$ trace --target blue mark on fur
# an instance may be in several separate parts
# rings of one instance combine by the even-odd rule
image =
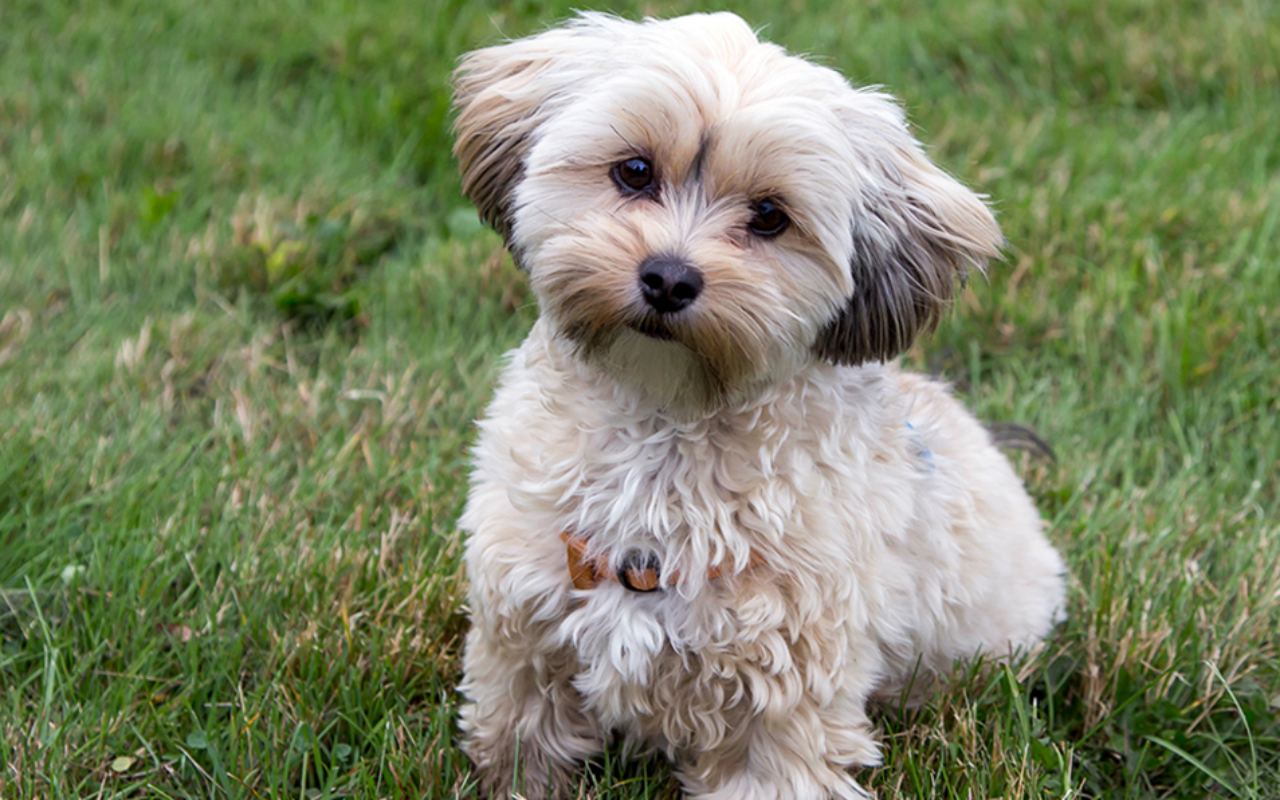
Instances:
[[[925,466],[925,471],[931,473],[936,469],[936,464],[934,454],[925,442],[923,437],[911,422],[907,421],[905,424],[907,428],[911,433],[912,441],[915,447],[915,455],[923,461]]]

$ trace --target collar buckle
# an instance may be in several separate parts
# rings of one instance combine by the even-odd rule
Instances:
[[[648,593],[660,589],[661,563],[656,553],[633,550],[627,553],[616,573],[616,577],[621,585],[628,590],[639,593]]]

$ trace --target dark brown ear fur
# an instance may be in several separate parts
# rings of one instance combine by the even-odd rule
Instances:
[[[595,16],[585,15],[565,26],[533,36],[470,52],[463,57],[453,75],[455,120],[453,152],[460,165],[464,194],[474,202],[483,220],[509,240],[513,192],[523,174],[525,163],[539,127],[582,86],[583,77],[595,71],[590,67],[597,52],[607,47],[607,39]]]
[[[456,110],[454,155],[458,159],[463,181],[463,192],[476,206],[482,219],[505,237],[508,233],[510,193],[521,175],[531,136],[537,122],[536,113],[539,102],[534,84],[541,65],[531,60],[506,57],[508,48],[517,47],[517,43],[472,52],[465,56],[454,74],[454,105]]]
[[[890,137],[889,148],[863,147],[869,158],[867,170],[874,178],[855,205],[852,264],[854,290],[846,306],[829,323],[815,341],[815,351],[826,360],[848,365],[887,360],[907,349],[919,333],[933,330],[970,265],[981,270],[988,259],[997,256],[1002,241],[998,226],[982,199],[930,162],[907,131],[897,109],[861,126],[878,137]]]

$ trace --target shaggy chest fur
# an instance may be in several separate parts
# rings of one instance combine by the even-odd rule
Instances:
[[[930,480],[895,404],[882,402],[883,369],[867,369],[855,379],[832,370],[815,380],[797,380],[749,407],[694,421],[678,421],[629,406],[607,388],[593,385],[532,336],[510,367],[478,449],[478,481],[465,524],[507,503],[513,508],[512,539],[542,570],[506,584],[493,601],[540,629],[545,644],[565,649],[578,664],[573,684],[601,721],[668,748],[722,739],[743,716],[784,714],[805,696],[830,699],[843,683],[878,669],[879,649],[871,645],[855,653],[849,640],[872,641],[876,609],[908,589],[903,582],[852,580],[895,554],[884,543],[903,538],[916,513],[911,483]],[[658,556],[663,590],[641,595],[611,581],[581,593],[568,586],[562,529],[589,541],[588,555],[607,558],[616,568],[631,551]],[[866,414],[831,414],[852,404],[866,408]],[[477,525],[475,536],[484,548],[485,531]],[[571,402],[574,414],[558,413]]]
[[[579,668],[573,682],[586,704],[607,726],[627,730],[632,738],[669,749],[723,741],[746,718],[765,710],[782,715],[809,690],[831,697],[850,657],[845,630],[854,607],[847,573],[838,566],[818,564],[815,552],[810,569],[797,568],[793,558],[806,548],[786,535],[809,523],[799,509],[807,497],[830,500],[830,485],[817,462],[798,472],[786,440],[755,419],[724,420],[714,425],[669,426],[646,423],[594,430],[582,439],[582,462],[541,485],[536,502],[558,508],[567,528],[587,538],[593,550],[617,565],[630,551],[657,555],[665,588],[652,593],[635,593],[612,581],[575,595],[548,634],[573,653]],[[719,577],[707,577],[712,565],[721,569]]]

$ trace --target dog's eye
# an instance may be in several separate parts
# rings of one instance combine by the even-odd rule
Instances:
[[[749,231],[759,236],[769,238],[776,236],[783,232],[790,224],[790,218],[775,201],[768,197],[755,203],[752,208],[753,215],[748,224]]]
[[[653,168],[650,160],[640,157],[633,157],[617,163],[612,170],[612,177],[619,189],[628,194],[632,194],[648,190],[653,182]]]

